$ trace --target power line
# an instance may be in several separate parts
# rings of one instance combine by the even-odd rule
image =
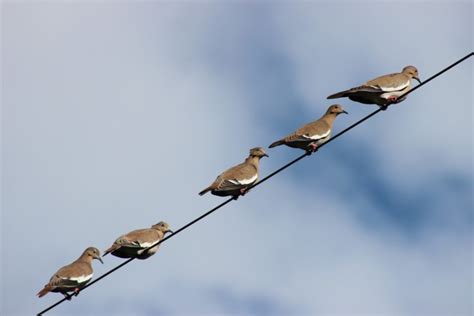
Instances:
[[[161,240],[154,244],[144,250],[145,251],[157,246],[198,222],[232,201],[237,199],[235,198],[230,198],[205,213],[177,230],[172,234],[165,237]],[[474,55],[474,51],[440,71],[412,89],[399,96],[398,99],[401,99],[437,77],[471,57]],[[319,146],[318,149],[328,144],[378,113],[386,109],[394,103],[390,103],[384,108],[380,108],[354,123],[332,137],[327,141]],[[249,190],[263,183],[282,171],[299,161],[307,156],[311,155],[310,151],[305,153],[296,158],[268,175],[248,188]],[[107,272],[83,287],[79,292],[81,292],[122,267],[134,260],[136,258],[130,258]],[[42,315],[67,300],[70,300],[73,295],[68,295],[68,296],[60,300],[37,314],[38,315]]]

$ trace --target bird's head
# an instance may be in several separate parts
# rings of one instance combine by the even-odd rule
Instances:
[[[103,262],[100,255],[100,251],[96,248],[94,247],[90,247],[86,249],[84,253],[93,260],[93,259],[97,259],[98,260],[103,264]]]
[[[418,71],[416,67],[412,66],[407,66],[403,68],[402,73],[403,73],[416,80],[421,84],[421,80],[419,78]]]
[[[344,110],[344,109],[341,105],[337,104],[334,104],[329,107],[326,113],[326,115],[331,114],[336,115],[336,116],[342,113],[348,114],[348,112]]]
[[[163,234],[169,233],[173,233],[173,231],[169,229],[169,225],[165,222],[164,221],[160,221],[159,223],[152,225],[152,227],[150,228],[163,232]]]
[[[257,147],[250,149],[250,151],[249,156],[252,157],[262,158],[263,157],[269,157],[268,155],[262,147]]]

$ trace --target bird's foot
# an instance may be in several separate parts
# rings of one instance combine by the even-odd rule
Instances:
[[[240,195],[243,196],[249,191],[247,188],[241,188],[240,191]]]
[[[396,96],[390,96],[386,99],[391,103],[397,103],[398,97]]]
[[[316,143],[312,143],[308,146],[307,151],[306,149],[308,155],[310,155],[318,150],[318,145]]]
[[[78,296],[80,292],[80,289],[79,288],[75,288],[73,292],[74,297],[75,296]]]
[[[65,293],[63,293],[64,297],[69,301],[72,299],[72,295]]]
[[[391,104],[395,104],[399,102],[400,101],[397,96],[389,96],[386,100],[388,101],[384,104],[379,106],[382,111],[386,111]]]

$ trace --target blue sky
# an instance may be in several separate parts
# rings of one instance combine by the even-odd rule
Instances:
[[[321,115],[331,103],[326,96],[386,73],[396,72],[410,64],[416,66],[423,80],[473,50],[472,1],[318,2],[93,2],[6,2],[2,3],[2,315],[34,314],[62,297],[53,293],[39,300],[35,295],[57,268],[74,260],[89,245],[104,250],[120,234],[164,220],[175,230],[223,200],[217,197],[196,195],[222,170],[243,160],[251,147],[264,146]],[[216,314],[291,315],[470,315],[473,311],[473,212],[473,95],[472,61],[467,61],[409,96],[407,100],[378,115],[220,211],[163,244],[158,254],[150,259],[130,264],[52,311],[50,315],[152,315],[163,314],[200,315]],[[280,146],[269,151],[270,157],[261,162],[262,177],[301,153]],[[335,133],[376,108],[338,99],[350,114],[336,119]],[[96,277],[121,262],[119,258],[107,257],[104,265],[94,264]]]

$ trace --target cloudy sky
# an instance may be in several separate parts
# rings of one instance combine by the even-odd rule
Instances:
[[[2,190],[1,315],[33,315],[62,298],[54,292],[39,300],[35,295],[58,268],[74,260],[88,245],[106,249],[118,235],[165,220],[175,230],[222,201],[219,197],[197,195],[219,172],[243,160],[251,147],[266,146],[304,124],[321,116],[330,103],[325,96],[412,64],[418,68],[422,81],[473,50],[473,3],[469,1],[347,1],[307,2],[128,1],[2,2]],[[163,244],[157,256],[130,264],[51,311],[48,315],[349,315],[470,315],[473,311],[473,66],[472,58],[417,91],[404,102],[380,114],[231,204]],[[301,153],[296,150],[280,146],[269,151],[270,158],[261,161],[262,177]],[[334,125],[337,132],[376,108],[340,99],[350,115],[339,117]],[[106,257],[104,266],[94,261],[96,277],[123,261],[114,257]]]

